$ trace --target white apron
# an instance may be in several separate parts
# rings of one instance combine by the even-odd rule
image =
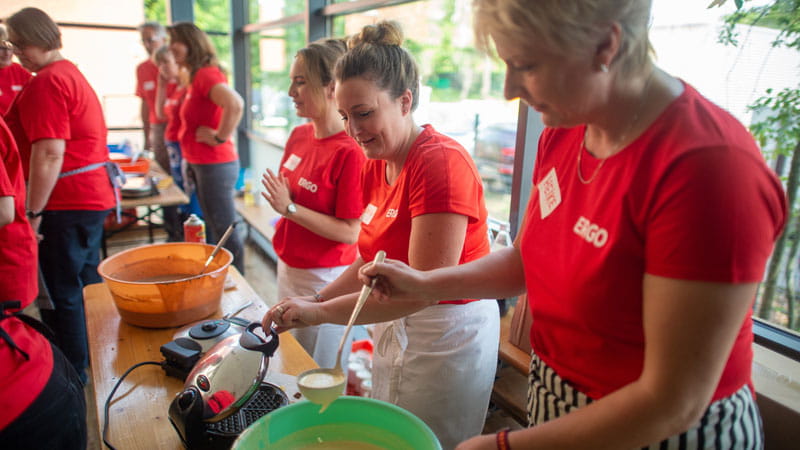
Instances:
[[[278,301],[286,297],[299,296],[312,296],[336,278],[349,266],[341,266],[326,268],[301,269],[288,266],[279,259],[277,266]],[[292,334],[320,367],[334,367],[338,348],[345,326],[334,324],[323,324],[318,326],[314,326],[289,330]],[[348,358],[353,338],[352,330],[342,352],[342,366],[346,372]]]
[[[495,300],[482,300],[463,305],[443,304],[432,306],[402,319],[376,324],[372,376],[373,384],[372,397],[398,405],[419,417],[431,428],[445,449],[452,449],[459,443],[482,432],[496,371],[499,340],[499,309]]]

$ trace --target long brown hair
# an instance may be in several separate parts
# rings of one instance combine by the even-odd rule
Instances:
[[[188,22],[178,22],[166,28],[171,42],[178,42],[184,44],[187,48],[187,54],[184,64],[189,70],[192,79],[197,71],[202,67],[211,66],[216,66],[222,70],[217,57],[215,47],[205,32],[201,31],[195,24]]]

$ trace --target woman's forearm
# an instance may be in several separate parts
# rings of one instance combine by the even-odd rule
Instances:
[[[65,141],[58,139],[41,139],[32,144],[29,179],[28,186],[27,209],[38,212],[44,209],[47,204],[62,168],[65,145]]]
[[[243,114],[243,102],[238,93],[225,84],[218,84],[211,89],[210,94],[210,98],[214,103],[222,108],[222,113],[220,121],[216,130],[216,137],[222,140],[227,140],[232,137]]]
[[[290,215],[284,216],[288,219],[324,238],[338,242],[349,244],[354,244],[357,240],[360,227],[360,219],[342,219],[329,215],[318,212],[298,204],[296,204],[297,212]]]
[[[524,274],[520,256],[518,250],[513,247],[495,251],[477,260],[460,265],[441,268],[427,272],[423,274],[425,296],[437,301],[470,298],[486,299],[514,297],[525,292]]]

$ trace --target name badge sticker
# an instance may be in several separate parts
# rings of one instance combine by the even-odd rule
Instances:
[[[364,224],[369,225],[370,223],[377,211],[377,207],[376,206],[372,204],[368,204],[363,213],[362,212],[361,220]]]
[[[290,171],[294,171],[302,160],[303,159],[299,157],[295,154],[291,154],[287,159],[283,165],[283,167]]]
[[[542,219],[546,218],[549,215],[560,205],[562,199],[555,169],[554,166],[537,186],[539,197],[540,210]]]
[[[156,85],[155,86],[155,81],[145,81],[143,84],[143,89],[148,91],[151,90],[155,89]]]

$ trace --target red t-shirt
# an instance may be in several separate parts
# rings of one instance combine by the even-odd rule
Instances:
[[[165,140],[175,142],[179,141],[179,134],[181,123],[179,112],[181,106],[184,100],[186,92],[186,88],[182,86],[177,86],[170,95],[166,98],[163,109],[167,120],[167,125],[165,129]]]
[[[210,92],[213,87],[219,84],[227,84],[227,79],[224,73],[216,66],[206,66],[196,72],[186,94],[183,104],[180,109],[181,124],[180,135],[180,141],[182,156],[191,164],[213,164],[230,162],[239,159],[235,148],[230,140],[215,146],[211,146],[197,141],[195,137],[196,130],[201,126],[206,126],[214,130],[218,128],[222,115],[223,110],[210,99]]]
[[[74,64],[65,59],[50,64],[38,72],[23,89],[6,117],[9,126],[17,142],[26,179],[29,175],[31,144],[41,139],[63,139],[66,145],[61,172],[65,173],[91,164],[110,160],[106,144],[107,130],[101,106],[95,92]],[[46,210],[100,210],[109,209],[115,205],[114,193],[104,166],[90,171],[60,178],[54,188],[47,203]]]
[[[289,179],[291,196],[294,202],[318,212],[342,219],[358,219],[363,211],[362,200],[361,170],[366,158],[357,143],[343,131],[322,139],[315,138],[313,124],[307,123],[295,128],[287,141],[279,172]],[[357,256],[356,246],[330,240],[320,236],[290,220],[283,218],[276,225],[273,245],[276,253],[288,266],[300,268],[332,267],[351,264]]]
[[[149,123],[153,124],[164,123],[167,120],[158,120],[155,110],[155,104],[156,90],[159,77],[159,71],[158,66],[151,60],[149,59],[139,64],[136,69],[136,78],[137,82],[136,89],[136,95],[146,102],[149,112]],[[177,88],[177,82],[170,82],[167,86],[167,97]]]
[[[600,398],[636,380],[642,372],[644,355],[643,304],[643,278],[645,273],[669,278],[726,283],[748,283],[761,281],[767,259],[787,217],[782,185],[764,161],[751,135],[738,121],[695,91],[685,84],[685,90],[637,140],[606,161],[590,184],[582,184],[576,175],[577,151],[584,151],[582,172],[587,178],[600,163],[581,147],[585,126],[568,129],[546,129],[541,138],[533,180],[538,189],[533,192],[520,242],[532,317],[531,338],[532,349],[563,378],[592,398]],[[713,397],[716,401],[751,383],[752,343],[752,320],[746,316]]]
[[[14,99],[28,81],[33,75],[17,63],[12,63],[8,66],[0,69],[0,116],[5,115]]]
[[[453,213],[468,216],[468,226],[459,264],[470,262],[489,253],[487,218],[488,214],[484,201],[482,182],[472,159],[458,142],[435,131],[431,125],[425,125],[424,129],[412,145],[400,174],[394,184],[390,185],[386,183],[385,160],[367,160],[363,171],[364,185],[364,210],[358,243],[360,255],[365,262],[372,261],[378,250],[384,249],[388,257],[409,263],[409,249],[412,219],[420,215],[439,213]],[[441,303],[465,303],[472,300],[458,300]]]
[[[0,189],[0,197],[14,196],[15,221],[0,228],[0,288],[0,301],[20,300],[23,308],[30,304],[37,294],[37,243],[25,215],[25,187],[20,160],[15,143],[4,121],[0,118]],[[35,400],[46,384],[52,371],[53,364],[51,347],[46,338],[28,327],[16,318],[0,320],[0,326],[20,348],[31,356],[31,361],[25,361],[21,354],[11,349],[4,340],[0,339],[0,422],[0,430],[14,420]]]

